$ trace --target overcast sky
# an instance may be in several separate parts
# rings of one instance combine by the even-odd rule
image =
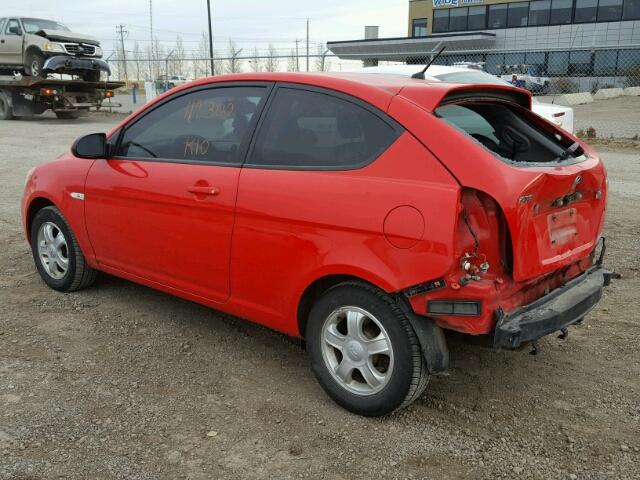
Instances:
[[[234,39],[238,46],[246,49],[247,54],[255,47],[266,49],[269,43],[287,54],[295,44],[295,39],[305,39],[305,21],[309,16],[312,53],[316,52],[315,44],[326,41],[362,38],[365,25],[379,25],[381,37],[406,36],[408,0],[401,0],[212,0],[214,43],[215,49],[221,52],[228,48],[229,38]],[[51,18],[61,21],[77,32],[90,34],[102,41],[107,56],[112,52],[116,35],[116,25],[123,24],[129,32],[126,49],[131,50],[135,39],[144,47],[149,44],[149,0],[0,0],[0,16],[17,15]],[[206,9],[206,0],[152,0],[154,35],[167,45],[174,43],[178,33],[182,36],[186,50],[195,50],[200,42],[201,32],[207,30]]]

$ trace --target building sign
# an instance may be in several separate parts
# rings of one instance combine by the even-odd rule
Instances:
[[[484,0],[433,0],[433,8],[444,7],[456,7],[464,5],[473,4],[484,3]]]

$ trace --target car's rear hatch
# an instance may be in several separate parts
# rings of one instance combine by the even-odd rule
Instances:
[[[501,208],[508,226],[512,245],[512,274],[515,281],[526,281],[569,265],[589,255],[596,245],[603,226],[606,192],[606,174],[603,164],[594,151],[569,134],[530,112],[529,94],[519,89],[496,86],[455,86],[438,97],[414,85],[403,90],[390,106],[390,110],[405,110],[419,107],[432,112],[407,126],[443,163],[464,187],[480,190],[494,198]]]

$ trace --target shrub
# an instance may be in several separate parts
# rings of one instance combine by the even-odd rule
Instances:
[[[551,80],[549,84],[549,92],[555,94],[576,93],[578,90],[578,86],[576,82],[571,79],[567,77],[559,77]]]

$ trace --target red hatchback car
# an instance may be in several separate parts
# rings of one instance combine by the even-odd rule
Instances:
[[[604,217],[607,185],[605,168],[595,152],[573,136],[532,113],[529,93],[506,86],[446,84],[392,75],[340,74],[262,74],[218,76],[178,87],[128,118],[108,134],[92,134],[77,140],[70,153],[37,168],[28,176],[22,206],[25,230],[40,275],[51,288],[69,292],[89,285],[100,270],[213,307],[306,340],[314,373],[328,394],[343,407],[363,415],[382,415],[409,404],[423,392],[429,377],[447,371],[448,353],[443,329],[490,337],[495,348],[515,348],[582,320],[599,300],[611,274],[602,268]]]

